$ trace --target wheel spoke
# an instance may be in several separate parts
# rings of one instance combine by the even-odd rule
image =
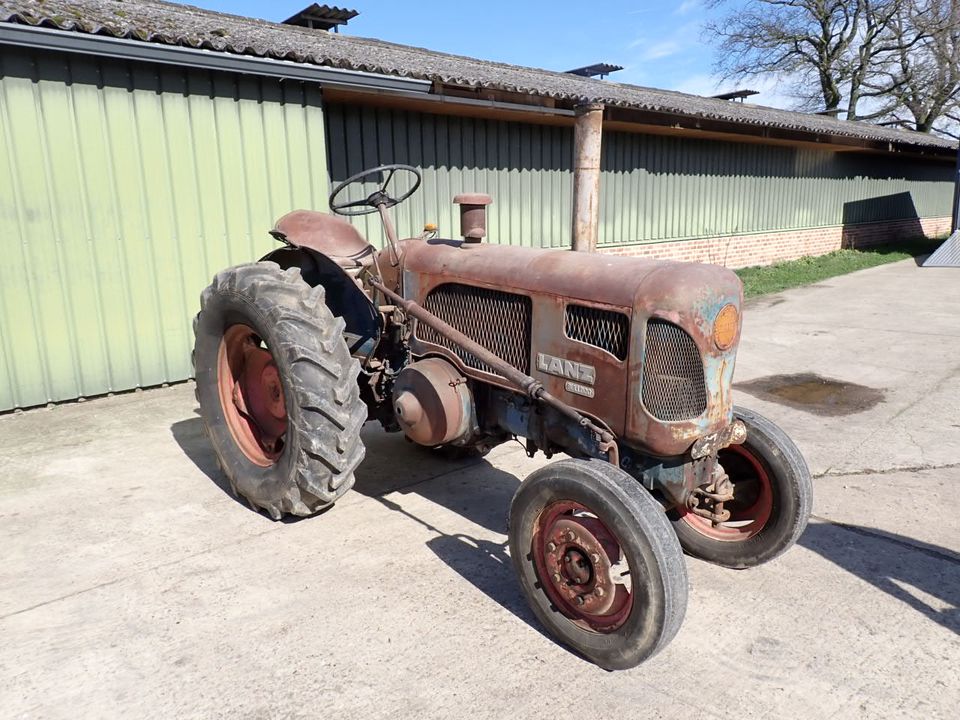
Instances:
[[[389,173],[386,179],[381,186],[380,191],[385,193],[387,188],[391,181],[396,171],[396,168],[391,168]]]

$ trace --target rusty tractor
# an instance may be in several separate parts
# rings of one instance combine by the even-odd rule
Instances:
[[[508,440],[521,439],[529,454],[567,455],[526,477],[510,503],[508,545],[520,586],[537,617],[559,642],[606,669],[632,668],[664,647],[678,631],[687,606],[687,576],[683,553],[738,569],[776,558],[796,541],[809,519],[812,492],[809,472],[799,451],[782,430],[761,415],[733,404],[731,386],[741,329],[742,285],[734,273],[716,266],[484,244],[487,195],[459,195],[462,240],[441,239],[430,225],[420,236],[398,241],[388,210],[416,192],[422,178],[414,167],[388,164],[351,177],[332,190],[329,209],[340,215],[379,213],[387,239],[378,251],[348,222],[329,214],[299,210],[283,216],[270,233],[284,245],[257,261],[221,271],[202,294],[194,354],[198,398],[205,428],[232,490],[273,517],[315,514],[349,491],[364,454],[360,427],[370,419],[426,448],[448,447],[479,455]]]

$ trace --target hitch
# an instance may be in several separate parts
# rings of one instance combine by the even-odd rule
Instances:
[[[688,496],[687,503],[689,510],[697,515],[711,520],[714,526],[729,520],[731,515],[730,511],[724,508],[724,503],[734,500],[733,485],[729,477],[719,464],[715,464],[713,471],[711,483],[704,487],[695,487]],[[700,506],[701,499],[709,500],[712,505],[712,509]]]

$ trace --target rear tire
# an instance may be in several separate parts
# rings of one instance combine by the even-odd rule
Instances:
[[[734,501],[725,505],[731,512],[731,521],[714,527],[710,521],[685,510],[671,510],[670,518],[679,540],[685,551],[691,555],[722,566],[741,569],[763,564],[786,552],[798,539],[806,527],[812,508],[812,482],[808,468],[798,448],[782,429],[762,415],[742,407],[734,407],[735,417],[746,423],[747,439],[743,444],[719,451],[719,459],[734,486]]]
[[[597,665],[610,670],[630,668],[651,657],[670,642],[681,626],[687,603],[687,574],[682,550],[661,506],[630,475],[603,461],[562,460],[535,471],[520,486],[511,504],[509,530],[510,553],[522,589],[535,614],[554,637]]]
[[[311,515],[332,504],[353,486],[355,470],[365,455],[359,432],[368,415],[358,387],[359,362],[351,356],[343,338],[344,319],[334,318],[324,301],[324,287],[311,287],[304,282],[297,268],[284,270],[269,261],[232,267],[219,273],[201,295],[201,309],[194,322],[195,340],[194,359],[197,393],[204,425],[220,465],[235,492],[276,520],[286,513],[299,516]],[[247,374],[232,377],[236,363],[226,362],[228,343],[254,345],[253,355],[269,365],[273,385],[266,385],[267,405],[279,411],[266,420],[275,423],[273,432],[264,431],[267,422],[256,422],[248,392],[263,391],[262,387],[249,388]]]

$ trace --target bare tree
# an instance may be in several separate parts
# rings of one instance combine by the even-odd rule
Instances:
[[[897,50],[877,66],[865,83],[873,95],[884,98],[887,104],[886,111],[874,113],[887,124],[907,127],[922,132],[937,131],[956,136],[946,125],[956,125],[960,120],[960,0],[911,0],[902,7],[888,30],[888,41],[897,46]]]
[[[845,114],[847,120],[866,120],[907,127],[924,132],[943,131],[945,122],[960,126],[960,0],[753,0],[734,8],[724,17],[705,25],[705,36],[719,42],[717,69],[727,78],[740,80],[762,76],[773,76],[789,81],[802,108]],[[728,6],[729,0],[711,0],[712,7]]]
[[[739,80],[761,76],[773,76],[790,81],[798,98],[807,106],[817,106],[827,111],[838,111],[843,99],[843,87],[851,78],[850,53],[861,31],[864,0],[754,0],[735,9],[719,20],[708,22],[705,27],[706,36],[719,41],[717,69],[726,77]],[[712,7],[727,5],[726,0],[713,0]]]

